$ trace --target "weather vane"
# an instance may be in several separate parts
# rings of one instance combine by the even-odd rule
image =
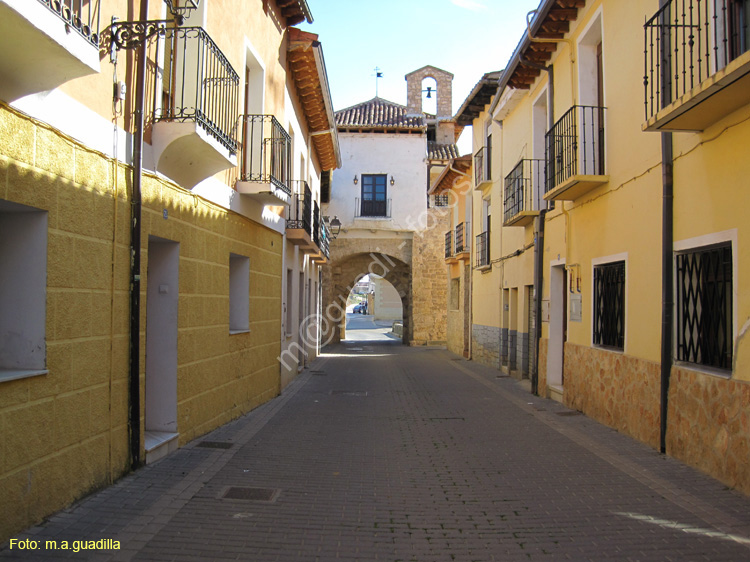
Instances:
[[[375,76],[376,96],[374,97],[378,97],[378,79],[383,77],[383,74],[381,70],[376,66],[374,69],[375,73],[374,76]]]

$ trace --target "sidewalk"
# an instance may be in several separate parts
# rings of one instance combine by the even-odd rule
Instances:
[[[290,385],[279,398],[192,443],[162,461],[129,476],[17,537],[39,541],[37,550],[2,549],[0,559],[21,560],[89,559],[108,560],[392,561],[595,560],[750,560],[750,499],[685,466],[552,401],[533,397],[513,379],[442,350],[360,342],[333,347]],[[61,550],[62,541],[102,540],[119,541],[119,549],[79,551]],[[58,550],[45,550],[47,540],[56,541]]]

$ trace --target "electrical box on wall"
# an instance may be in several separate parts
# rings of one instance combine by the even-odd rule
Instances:
[[[542,322],[549,322],[550,318],[550,302],[547,298],[547,300],[542,300],[541,305],[541,312]]]
[[[114,99],[117,100],[124,101],[126,96],[127,88],[127,84],[123,81],[119,81],[114,84]]]
[[[582,322],[582,297],[580,293],[571,293],[570,296],[569,316],[569,320],[573,322]]]

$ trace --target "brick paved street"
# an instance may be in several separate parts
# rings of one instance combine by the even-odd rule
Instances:
[[[317,360],[278,399],[196,441],[161,462],[145,468],[17,537],[41,541],[38,551],[0,550],[1,559],[30,560],[76,559],[129,560],[371,561],[614,560],[750,560],[750,500],[685,466],[555,403],[529,395],[515,380],[441,350],[361,343],[340,345]],[[121,550],[96,551],[44,550],[45,541],[119,539]],[[263,489],[232,492],[257,499],[224,499],[231,487]]]

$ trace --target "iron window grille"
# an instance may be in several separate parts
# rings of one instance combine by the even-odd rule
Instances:
[[[445,251],[444,256],[446,259],[453,257],[453,231],[449,231],[445,233]]]
[[[312,236],[312,195],[311,190],[306,181],[301,180],[297,180],[297,188],[293,198],[289,219],[286,220],[286,229],[303,229],[308,235]]]
[[[456,255],[469,250],[464,246],[465,235],[465,223],[459,223],[455,228],[455,249]]]
[[[504,218],[506,223],[524,211],[536,211],[540,209],[541,192],[545,183],[545,161],[540,159],[522,159],[505,179]]]
[[[313,241],[318,248],[320,248],[320,212],[318,202],[314,200],[313,205],[313,212],[312,231]]]
[[[477,267],[481,267],[488,266],[490,262],[490,254],[489,231],[486,231],[476,236],[476,263]]]
[[[291,178],[292,160],[291,137],[273,115],[249,115],[242,115],[240,119],[241,135],[240,158],[240,181],[270,183],[287,194],[291,196]]]
[[[100,12],[99,3],[92,0],[38,0],[48,8],[85,39],[92,45],[98,48],[99,44],[99,28]]]
[[[556,187],[575,175],[605,175],[604,145],[605,129],[604,107],[596,106],[573,106],[560,118],[546,134],[545,138],[546,158],[546,192],[552,191]]]
[[[646,119],[653,117],[656,113],[681,97],[750,48],[750,39],[748,26],[750,18],[750,2],[746,0],[669,0],[644,24],[644,98]]]
[[[154,60],[164,60],[164,68],[161,77],[161,88],[153,88],[152,110],[153,122],[196,122],[232,154],[237,153],[238,145],[236,135],[237,110],[239,91],[239,77],[225,56],[203,28],[197,27],[169,27],[160,25],[148,48],[155,51]]]
[[[622,350],[624,349],[625,305],[625,262],[621,261],[594,267],[594,312],[593,341],[594,345]]]
[[[439,194],[437,195],[433,195],[433,207],[446,207],[450,205],[449,194]]]
[[[491,180],[490,162],[490,154],[489,147],[483,147],[477,151],[474,157],[475,185],[479,185],[484,182]]]
[[[733,280],[731,244],[676,254],[676,352],[677,360],[727,370],[732,369],[733,323]]]

